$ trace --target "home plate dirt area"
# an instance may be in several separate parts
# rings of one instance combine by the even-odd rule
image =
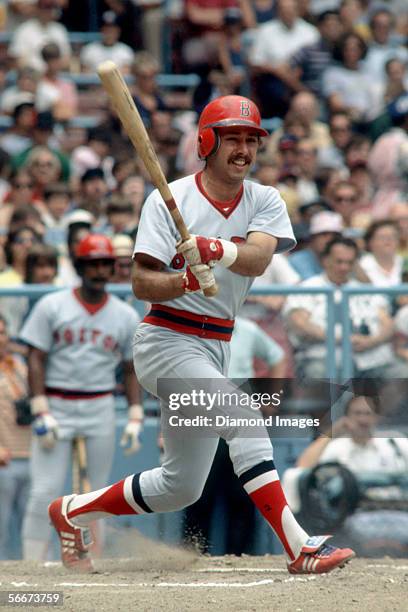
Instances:
[[[169,612],[191,611],[244,612],[254,611],[283,612],[346,612],[367,610],[371,612],[406,611],[408,588],[408,559],[355,559],[344,568],[322,576],[290,576],[285,569],[285,559],[279,556],[243,557],[209,557],[152,543],[150,548],[145,545],[130,558],[102,559],[95,561],[96,573],[85,575],[69,573],[58,563],[40,563],[16,561],[0,562],[0,591],[24,591],[28,593],[38,591],[63,591],[64,605],[52,609],[76,612],[164,611]],[[48,608],[25,605],[23,610],[44,610]]]

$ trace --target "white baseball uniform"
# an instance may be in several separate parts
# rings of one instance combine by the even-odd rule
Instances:
[[[77,525],[86,526],[95,518],[117,514],[138,514],[178,510],[199,500],[212,463],[220,436],[226,440],[234,469],[247,493],[279,537],[289,560],[296,560],[305,544],[317,551],[323,541],[319,538],[309,541],[307,534],[296,521],[287,504],[273,460],[272,445],[262,419],[256,419],[255,427],[247,420],[259,415],[244,403],[250,396],[238,390],[226,377],[229,359],[229,344],[236,314],[247,294],[253,280],[216,264],[214,270],[220,293],[210,300],[197,292],[164,303],[154,304],[136,330],[134,342],[134,366],[140,383],[149,391],[161,398],[164,457],[161,467],[134,474],[101,490],[77,496],[70,500],[67,517]],[[277,252],[292,248],[295,242],[285,205],[277,190],[245,180],[238,196],[229,203],[216,203],[205,194],[199,174],[174,181],[170,187],[190,233],[240,242],[246,240],[248,232],[262,232],[278,238]],[[147,254],[163,262],[169,272],[185,268],[184,258],[176,253],[177,232],[172,218],[157,192],[153,191],[144,204],[134,252]],[[178,408],[179,418],[209,417],[209,427],[196,430],[188,426],[174,431],[169,386],[178,391],[190,393]],[[235,399],[231,405],[216,400],[210,413],[206,412],[208,406],[197,404],[191,399],[199,383],[201,392],[215,394],[219,392]]]
[[[47,541],[49,536],[47,506],[53,498],[61,494],[71,458],[72,439],[78,436],[86,437],[89,477],[93,487],[103,487],[108,480],[114,451],[115,429],[115,405],[112,393],[115,387],[115,370],[119,362],[132,360],[132,337],[140,319],[134,309],[114,296],[107,295],[103,303],[95,305],[82,302],[78,289],[69,289],[48,295],[37,302],[21,330],[20,337],[24,342],[47,353],[45,386],[51,412],[58,422],[58,440],[53,450],[45,450],[34,435],[31,463],[32,486],[23,529],[23,538]]]
[[[192,378],[209,379],[225,379],[229,360],[229,344],[235,317],[249,290],[254,279],[234,273],[217,264],[213,270],[219,287],[218,295],[210,299],[197,292],[160,304],[154,304],[136,331],[134,349],[134,363],[139,382],[150,392],[158,396],[157,378],[166,378],[184,381]],[[262,232],[278,238],[277,253],[294,247],[295,241],[285,205],[277,190],[245,179],[242,189],[235,199],[229,203],[218,203],[210,199],[202,188],[201,173],[172,182],[170,188],[190,233],[240,242],[245,241],[249,232]],[[187,430],[185,439],[169,437],[165,440],[165,455],[163,467],[140,474],[140,494],[136,501],[139,506],[150,511],[176,510],[196,500],[200,495],[212,463],[218,441],[216,437],[191,438]],[[176,253],[176,246],[179,236],[171,216],[156,190],[147,199],[142,211],[134,252],[148,254],[163,262],[169,272],[182,270],[185,266],[184,257]],[[216,429],[216,433],[228,441],[235,472],[239,475],[261,462],[272,460],[272,447],[268,436],[264,430],[258,438],[242,438],[242,430],[225,427]],[[162,398],[162,422],[165,429],[169,411]],[[234,412],[235,417],[240,413],[238,407]]]

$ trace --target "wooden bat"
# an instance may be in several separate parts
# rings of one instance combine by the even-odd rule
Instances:
[[[82,493],[87,493],[92,491],[88,473],[87,454],[85,440],[83,437],[78,437],[73,440],[73,492],[81,494]]]
[[[114,108],[128,136],[149,173],[153,183],[160,193],[173,219],[183,241],[189,240],[190,235],[170,190],[156,154],[139,113],[128,88],[117,66],[111,61],[106,61],[99,65],[97,72],[104,88],[107,92]],[[204,290],[204,294],[208,297],[214,296],[219,291],[215,282],[211,287]]]

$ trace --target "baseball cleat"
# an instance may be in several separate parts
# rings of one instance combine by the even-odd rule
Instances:
[[[68,505],[75,495],[69,495],[58,498],[51,503],[48,508],[49,517],[59,537],[61,546],[61,558],[64,566],[71,570],[85,573],[94,571],[92,561],[88,553],[90,547],[92,543],[91,533],[89,529],[78,527],[72,524],[67,517],[67,511]]]
[[[337,568],[342,568],[355,556],[355,552],[349,548],[341,549],[325,543],[332,536],[313,536],[308,539],[302,548],[300,554],[297,559],[287,565],[290,574],[318,574],[327,573]]]

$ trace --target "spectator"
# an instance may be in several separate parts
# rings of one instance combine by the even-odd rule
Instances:
[[[57,252],[52,246],[44,244],[35,244],[30,249],[27,255],[26,264],[26,269],[24,282],[27,284],[44,284],[51,285],[55,283],[58,272],[58,256]]]
[[[113,235],[112,242],[115,256],[114,273],[111,282],[116,283],[130,283],[131,281],[132,258],[133,252],[134,242],[128,235],[122,234]]]
[[[394,357],[390,342],[393,331],[393,323],[388,311],[387,300],[380,295],[358,295],[350,297],[349,312],[352,325],[351,345],[353,352],[354,376],[368,378],[385,378],[405,376],[408,371]],[[326,374],[326,354],[325,341],[327,333],[327,304],[325,295],[290,295],[284,307],[292,342],[294,347],[298,375],[304,378],[324,378]],[[357,286],[361,283],[351,279],[358,254],[356,243],[350,239],[339,237],[330,241],[326,246],[322,256],[324,272],[301,283],[304,287],[323,287],[332,286],[340,289],[344,286]],[[338,344],[342,336],[341,313],[339,306],[340,292],[335,292],[335,336]],[[340,346],[336,350],[336,363],[340,363]]]
[[[393,31],[395,27],[395,18],[392,13],[388,8],[382,7],[373,12],[370,19],[370,26],[372,38],[369,44],[367,54],[363,62],[364,70],[374,82],[384,87],[386,74],[385,70],[387,62],[392,59],[399,60],[405,64],[408,62],[408,50],[399,44],[393,36]]]
[[[380,218],[387,216],[390,208],[394,203],[405,199],[408,182],[402,173],[398,163],[401,151],[408,141],[408,94],[404,94],[395,100],[389,107],[389,111],[393,126],[390,130],[382,135],[374,144],[370,152],[368,164],[374,181],[376,192],[373,198],[373,217]]]
[[[142,22],[142,15],[139,5],[139,0],[103,0],[99,2],[98,11],[100,18],[106,11],[110,11],[114,13],[117,23],[121,30],[120,41],[124,43],[132,49],[138,49],[143,48],[142,39],[142,31],[144,28]]]
[[[43,59],[46,66],[45,71],[38,84],[36,96],[36,106],[39,112],[50,111],[57,122],[64,122],[70,120],[78,114],[78,95],[76,87],[73,81],[65,79],[61,77],[62,59],[61,51],[58,45],[54,43],[49,43],[42,48],[41,53]]]
[[[382,483],[382,487],[371,487],[371,496],[374,501],[376,492],[385,501],[392,492],[386,485],[386,475],[405,475],[408,463],[408,440],[396,430],[394,438],[375,431],[380,419],[378,408],[372,398],[363,396],[354,396],[347,403],[344,415],[333,424],[329,435],[322,435],[309,445],[298,459],[297,465],[301,470],[310,469],[319,464],[337,462],[349,469],[355,476],[358,482],[368,476],[373,483],[377,479]],[[408,552],[408,513],[400,510],[388,509],[366,509],[362,507],[346,519],[337,537],[351,542],[361,556],[374,556],[388,554],[394,554],[398,556],[406,556]],[[394,489],[393,499],[397,502]],[[366,492],[370,499],[370,491]],[[284,479],[287,483],[287,474]]]
[[[18,285],[22,283],[25,276],[25,269],[27,253],[29,249],[34,243],[38,242],[38,237],[31,227],[23,227],[11,233],[9,233],[5,247],[7,267],[4,271],[0,273],[0,286],[4,287]]]
[[[231,88],[235,93],[239,93],[240,89],[246,78],[246,70],[243,46],[242,38],[243,24],[242,13],[236,6],[225,10],[223,22],[224,26],[219,46],[219,63],[225,76],[229,82]]]
[[[319,37],[318,29],[299,18],[297,6],[294,0],[279,0],[277,4],[277,18],[270,21],[260,26],[250,52],[250,60],[256,79],[256,91],[261,107],[262,117],[285,116],[288,102],[293,91],[299,90],[298,79],[294,78],[289,66],[290,58],[303,46],[316,43]]]
[[[404,94],[408,93],[408,76],[406,64],[398,59],[392,58],[385,63],[386,82],[384,89],[384,94],[383,99],[385,104],[389,104]]]
[[[156,111],[163,111],[167,110],[167,106],[159,91],[157,81],[157,77],[160,67],[156,59],[145,51],[141,51],[135,54],[132,72],[136,81],[132,91],[133,97],[143,120],[147,126],[150,124],[152,113]]]
[[[14,169],[22,167],[26,164],[31,153],[36,148],[48,148],[59,163],[61,167],[61,180],[68,181],[70,176],[70,162],[68,157],[59,150],[59,144],[54,134],[54,127],[55,123],[52,113],[48,111],[38,113],[32,133],[32,141],[31,146],[12,158],[12,165]]]
[[[40,71],[45,70],[45,65],[41,55],[41,50],[45,44],[52,42],[56,43],[60,48],[63,60],[62,64],[64,68],[68,68],[71,57],[71,49],[68,36],[68,32],[64,26],[56,21],[58,5],[57,0],[37,0],[37,5],[35,17],[29,19],[23,23],[14,31],[8,51],[9,56],[15,59],[17,65],[23,67],[28,65]]]
[[[44,192],[49,185],[58,181],[61,177],[62,168],[58,157],[54,154],[52,150],[44,146],[36,146],[29,152],[25,166],[31,177],[34,185],[34,195],[35,199],[42,203],[44,199]]]
[[[46,228],[44,239],[46,243],[55,247],[61,252],[65,243],[66,235],[66,222],[65,217],[69,209],[71,201],[71,194],[65,183],[55,183],[47,186],[44,192],[44,208],[42,213],[42,217]]]
[[[303,86],[319,97],[321,96],[321,76],[325,69],[331,64],[334,45],[338,42],[343,30],[338,11],[336,10],[326,10],[318,15],[316,19],[316,24],[320,34],[319,40],[313,44],[301,47],[291,58],[291,66],[295,71]]]
[[[12,115],[14,114],[18,106],[24,103],[29,103],[34,105],[36,98],[36,94],[38,83],[40,76],[39,72],[29,67],[25,67],[17,71],[16,84],[9,87],[2,93],[0,105],[2,112]]]
[[[24,102],[17,105],[13,112],[13,123],[0,138],[0,146],[8,155],[13,156],[20,154],[32,145],[32,130],[36,122],[37,117],[34,108],[34,102]]]
[[[189,71],[209,72],[211,68],[215,67],[218,59],[218,45],[221,37],[220,35],[223,25],[224,13],[225,9],[231,6],[236,6],[235,0],[213,0],[210,5],[207,0],[186,0],[185,5],[185,16],[188,32],[182,48],[182,55],[185,68]]]
[[[369,76],[364,73],[361,67],[361,61],[366,55],[367,47],[363,39],[355,33],[348,32],[340,38],[334,50],[333,57],[337,64],[327,68],[323,74],[322,87],[322,93],[326,98],[329,109],[331,113],[342,111],[348,113],[354,122],[363,126],[378,116],[382,110],[380,101],[381,93]]]
[[[13,233],[24,227],[28,227],[31,229],[42,239],[45,232],[45,228],[39,212],[32,204],[25,204],[17,207],[13,212],[10,219],[9,229],[9,233]]]
[[[389,218],[397,224],[399,232],[399,246],[398,253],[404,258],[408,258],[408,202],[398,202],[391,207],[389,213]]]
[[[72,171],[72,175],[77,178],[81,177],[87,170],[102,166],[108,165],[109,161],[108,156],[110,152],[111,138],[109,131],[99,126],[88,129],[87,139],[86,143],[75,148],[72,152],[71,159]]]
[[[140,12],[140,24],[142,43],[132,48],[142,48],[152,55],[161,66],[164,60],[163,55],[163,27],[166,27],[166,0],[131,0],[136,6]]]
[[[91,213],[96,220],[102,215],[104,200],[108,193],[108,188],[104,173],[102,169],[98,167],[88,169],[81,177],[81,186],[79,207]]]
[[[297,151],[297,167],[298,171],[297,176],[297,186],[296,188],[299,195],[300,204],[318,199],[319,194],[315,180],[317,172],[317,149],[312,140],[307,138],[299,140],[297,144],[296,153]]]
[[[359,226],[359,214],[361,210],[364,210],[364,203],[361,199],[360,194],[356,186],[348,180],[342,180],[335,183],[328,199],[331,206],[336,213],[340,214],[343,220],[344,228],[348,228],[349,235],[353,235],[353,228],[357,228],[356,232],[359,236],[361,233]]]
[[[332,145],[332,140],[327,125],[317,119],[319,113],[318,100],[312,92],[300,91],[291,98],[289,110],[285,117],[283,126],[274,131],[268,140],[267,145],[267,151],[272,157],[275,153],[277,144],[284,133],[294,133],[291,123],[296,120],[302,124],[302,133],[295,133],[299,138],[308,137],[318,149],[328,147]]]
[[[120,22],[113,11],[105,11],[102,16],[102,22],[100,30],[101,34],[101,41],[97,41],[89,43],[83,47],[80,54],[80,58],[83,72],[96,73],[99,64],[108,60],[113,61],[119,68],[123,74],[129,74],[134,57],[134,52],[129,46],[119,41],[121,34]]]
[[[120,192],[123,197],[132,204],[133,212],[136,226],[138,225],[140,217],[141,211],[145,196],[145,182],[142,176],[134,174],[124,180],[120,188]]]
[[[369,29],[367,14],[367,4],[361,0],[342,0],[339,9],[341,21],[343,26],[344,32],[348,32],[355,33],[360,36],[363,40],[368,42],[371,36],[370,27]]]
[[[0,287],[15,287],[23,284],[25,279],[27,254],[32,246],[39,241],[38,237],[32,229],[28,227],[23,227],[12,233],[9,233],[5,248],[6,261],[7,265],[6,269],[0,273]],[[10,337],[15,338],[17,337],[23,318],[26,312],[27,304],[25,298],[15,297],[0,297],[0,306],[1,312],[7,322],[7,326]]]
[[[135,219],[132,204],[118,196],[113,196],[106,202],[106,214],[108,226],[107,229],[111,235],[127,233],[131,232],[135,224]]]
[[[352,124],[349,115],[345,112],[334,112],[329,119],[329,130],[332,141],[332,144],[330,144],[319,151],[318,159],[319,167],[340,169],[344,168],[344,153],[352,137]]]
[[[322,262],[321,258],[327,244],[336,237],[341,235],[343,228],[343,221],[340,214],[328,211],[323,211],[315,214],[311,217],[309,231],[310,240],[307,247],[299,251],[295,252],[288,257],[290,264],[299,275],[302,280],[308,279],[323,272]]]
[[[393,221],[385,219],[373,222],[369,227],[365,235],[366,249],[368,252],[360,258],[359,263],[373,285],[384,287],[399,285],[402,281],[402,276],[403,258],[398,254],[399,238],[399,232],[397,224]]]
[[[10,186],[11,188],[0,208],[0,227],[6,231],[8,231],[13,212],[21,206],[32,206],[34,202],[34,183],[29,173],[25,170],[20,170],[13,173],[10,179]]]
[[[10,536],[13,518],[19,536],[27,503],[30,479],[29,460],[31,436],[31,429],[28,417],[28,410],[25,418],[22,410],[17,423],[16,403],[27,397],[27,369],[24,363],[10,352],[8,334],[5,320],[0,314],[0,496],[1,500],[0,509],[0,559],[11,559],[16,552],[16,542],[11,545]],[[23,404],[19,402],[22,409]]]

